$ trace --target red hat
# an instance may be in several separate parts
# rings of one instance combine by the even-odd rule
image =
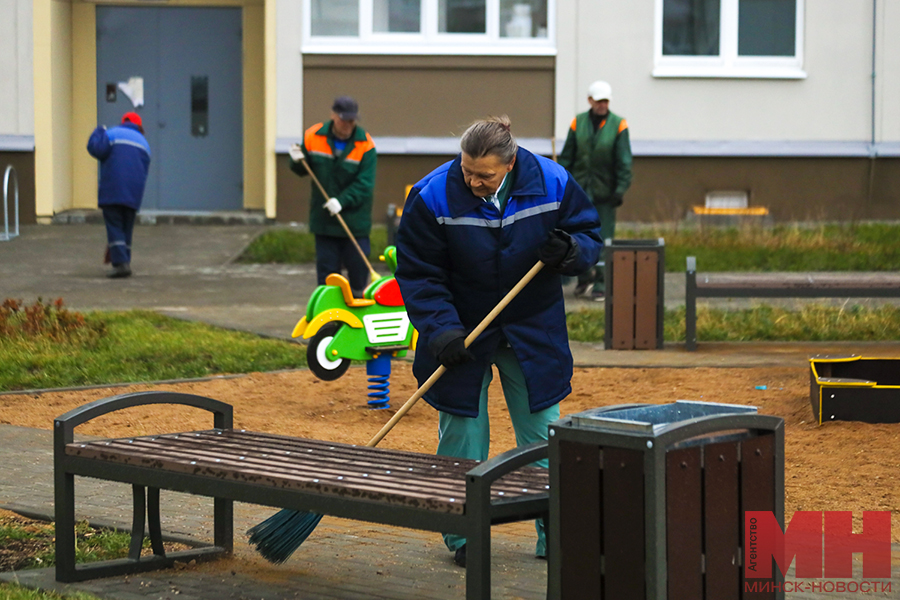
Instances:
[[[123,115],[122,120],[122,124],[129,122],[139,127],[142,127],[142,119],[137,113],[133,112],[128,112]]]

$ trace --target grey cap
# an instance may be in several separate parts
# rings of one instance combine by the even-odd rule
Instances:
[[[358,119],[358,103],[352,97],[346,96],[341,96],[336,98],[332,107],[332,111],[338,115],[342,120],[349,121],[354,121]]]

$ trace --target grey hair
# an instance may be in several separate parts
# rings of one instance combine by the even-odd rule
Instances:
[[[476,121],[463,133],[460,142],[461,150],[470,157],[478,159],[488,155],[495,155],[505,164],[509,164],[513,161],[518,149],[518,145],[510,130],[510,119],[505,115],[497,117],[490,117]]]

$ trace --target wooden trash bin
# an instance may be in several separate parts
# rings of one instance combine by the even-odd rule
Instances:
[[[605,348],[620,350],[645,349],[663,349],[664,285],[665,264],[664,255],[664,238],[657,240],[613,240],[605,248],[605,278],[607,287],[605,301]]]
[[[742,572],[744,511],[772,511],[782,528],[784,521],[784,427],[782,418],[757,414],[756,407],[700,402],[679,401],[664,405],[633,404],[594,409],[566,417],[549,425],[550,500],[548,594],[550,600],[730,600],[784,597],[774,592],[747,592]]]

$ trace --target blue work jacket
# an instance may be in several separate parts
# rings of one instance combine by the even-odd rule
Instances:
[[[140,208],[150,165],[150,150],[149,145],[136,126],[130,123],[126,123],[108,130],[102,127],[96,128],[89,139],[87,149],[92,156],[100,161],[100,171],[98,201],[98,206],[123,205],[136,210]]]
[[[577,242],[581,253],[566,275],[577,275],[595,265],[602,247],[599,218],[591,202],[569,173],[556,163],[520,148],[517,153],[514,182],[502,214],[494,204],[474,195],[464,182],[459,157],[435,170],[415,185],[408,196],[397,234],[398,261],[396,275],[411,322],[420,333],[413,369],[420,386],[440,365],[429,347],[432,340],[455,330],[472,331],[538,261],[538,249],[556,227],[569,233]],[[536,412],[557,404],[570,393],[573,362],[568,344],[561,274],[544,267],[469,348],[477,359],[451,368],[423,397],[436,409],[460,416],[477,417],[483,375],[498,345],[508,343],[516,355],[525,376],[531,412]]]

